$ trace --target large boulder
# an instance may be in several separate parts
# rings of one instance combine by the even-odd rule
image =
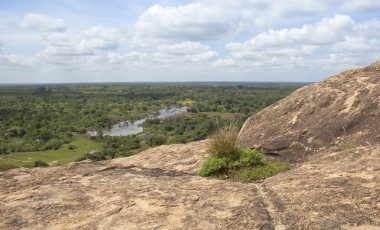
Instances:
[[[275,158],[292,162],[300,162],[312,153],[328,150],[337,151],[354,147],[380,143],[380,60],[367,67],[349,70],[328,78],[321,82],[306,86],[296,91],[286,98],[275,103],[249,118],[242,127],[239,136],[239,141],[243,148],[256,149]]]

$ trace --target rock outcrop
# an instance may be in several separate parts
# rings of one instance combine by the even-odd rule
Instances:
[[[206,141],[202,141],[183,145],[162,146],[152,149],[131,157],[99,162],[81,162],[59,167],[26,169],[15,169],[0,173],[0,229],[143,229],[259,229],[266,226],[271,226],[271,217],[266,209],[267,205],[256,184],[216,180],[204,178],[196,175],[205,157]]]
[[[300,162],[314,153],[327,150],[336,151],[347,148],[380,143],[380,61],[367,67],[349,70],[328,78],[321,82],[304,87],[296,91],[286,98],[275,103],[251,117],[245,122],[239,135],[241,145],[245,148],[256,149],[265,154],[284,160],[292,162]]]
[[[267,179],[262,183],[245,183],[200,177],[195,174],[206,158],[207,140],[185,144],[156,147],[130,157],[98,162],[83,161],[57,167],[13,169],[0,173],[0,229],[190,229],[260,229],[264,230],[303,229],[380,229],[380,151],[379,130],[380,84],[379,79],[380,63],[375,63],[368,67],[347,71],[317,84],[306,86],[283,100],[269,107],[247,120],[240,134],[240,141],[246,148],[256,148],[275,157],[299,163],[293,169]]]

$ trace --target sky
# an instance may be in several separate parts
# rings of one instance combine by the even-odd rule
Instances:
[[[141,0],[137,1],[125,0],[0,0],[0,84],[15,83],[64,83],[87,82],[176,82],[203,81],[304,82],[317,82],[348,69],[368,65],[380,59],[380,0],[192,0],[163,0],[153,1]]]

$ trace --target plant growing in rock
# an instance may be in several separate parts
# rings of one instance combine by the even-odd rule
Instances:
[[[222,176],[234,179],[249,181],[259,179],[264,179],[275,174],[288,170],[290,167],[287,163],[281,162],[272,162],[263,160],[263,155],[255,150],[243,150],[238,145],[237,139],[238,133],[236,127],[231,124],[229,127],[221,129],[212,135],[212,138],[208,147],[208,150],[210,154],[210,158],[204,163],[198,173],[201,176],[213,176],[220,177]]]
[[[230,126],[218,130],[211,136],[211,140],[209,144],[208,149],[211,155],[211,157],[218,158],[229,158],[233,160],[237,160],[239,156],[241,150],[238,146],[237,140],[238,132],[236,127],[232,124],[228,125]]]

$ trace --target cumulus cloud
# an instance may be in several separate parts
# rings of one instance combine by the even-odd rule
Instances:
[[[63,20],[36,14],[27,14],[19,25],[25,29],[22,33],[26,34],[32,30],[49,33],[33,34],[40,36],[43,48],[34,56],[5,54],[14,48],[17,39],[4,38],[8,46],[10,40],[14,43],[5,51],[0,42],[0,68],[12,68],[33,67],[39,70],[74,70],[107,72],[119,69],[126,71],[138,71],[156,74],[165,71],[165,75],[173,72],[186,74],[225,71],[232,73],[253,73],[258,70],[287,70],[305,68],[312,70],[328,68],[341,70],[367,64],[380,58],[380,21],[376,13],[380,8],[380,3],[375,0],[336,1],[328,0],[306,0],[301,2],[297,0],[194,0],[182,5],[154,5],[148,8],[133,22],[127,22],[134,28],[109,28],[117,25],[103,26],[89,25],[85,30],[66,30],[67,25]],[[129,31],[133,30],[132,34],[127,35],[122,30]],[[25,42],[24,46],[38,40]]]
[[[218,53],[215,51],[211,50],[209,46],[196,42],[184,42],[171,45],[162,45],[158,47],[159,52],[153,54],[160,60],[166,62],[181,62],[179,61],[202,62],[209,61],[217,57]]]
[[[230,51],[230,57],[218,60],[214,65],[221,66],[229,66],[234,63],[239,63],[243,66],[249,63],[255,68],[273,65],[289,68],[306,66],[310,67],[315,66],[323,60],[330,60],[329,68],[337,64],[334,60],[342,55],[348,57],[340,61],[346,61],[351,64],[357,61],[356,57],[359,53],[361,57],[374,58],[379,51],[380,47],[379,40],[371,37],[364,37],[365,31],[371,31],[379,25],[372,21],[360,23],[355,22],[350,16],[344,15],[336,15],[331,18],[324,18],[314,24],[308,24],[304,25],[300,28],[287,28],[279,30],[271,30],[258,34],[251,39],[242,43],[234,42],[226,44],[226,49]],[[362,60],[360,63],[366,62]]]
[[[141,45],[148,46],[152,44],[157,44],[163,42],[199,41],[212,41],[227,37],[231,37],[243,31],[247,31],[254,27],[258,27],[266,22],[256,15],[239,1],[201,1],[203,2],[192,3],[185,5],[181,5],[177,7],[164,7],[160,5],[155,5],[146,10],[138,19],[135,24],[135,42]]]
[[[377,0],[353,0],[349,1],[343,1],[342,9],[352,11],[375,11],[380,10],[380,2]]]
[[[25,16],[20,24],[21,27],[33,30],[47,32],[45,31],[52,32],[63,32],[67,29],[67,24],[61,19],[55,19],[45,16],[46,15],[34,14],[31,13],[26,15]]]
[[[146,10],[138,19],[135,24],[135,42],[140,45],[148,46],[162,42],[199,41],[212,41],[227,37],[232,38],[237,36],[242,33],[252,33],[252,31],[259,31],[271,27],[277,23],[292,22],[296,20],[312,19],[325,12],[329,9],[329,4],[328,0],[324,1],[308,0],[300,2],[296,0],[236,0],[232,1],[228,0],[204,0],[199,2],[182,5],[175,7],[166,7],[159,5],[155,5]]]
[[[158,46],[158,49],[162,52],[167,54],[178,55],[182,55],[195,54],[209,51],[210,49],[210,47],[197,42],[181,42],[183,43],[179,43],[171,45],[162,45]]]
[[[228,33],[232,25],[227,25],[223,22],[223,18],[219,17],[215,11],[210,11],[203,7],[201,3],[193,3],[184,6],[174,7],[163,7],[159,5],[156,5],[148,9],[144,14],[140,16],[137,22],[135,23],[136,35],[141,38],[166,39],[178,41],[184,40],[195,41],[214,40]]]
[[[49,55],[64,56],[80,56],[93,55],[98,53],[105,52],[112,50],[116,50],[123,42],[123,37],[116,28],[93,27],[89,29],[82,32],[75,36],[71,36],[67,34],[61,33],[54,33],[48,36],[43,43],[47,46],[44,53]]]

